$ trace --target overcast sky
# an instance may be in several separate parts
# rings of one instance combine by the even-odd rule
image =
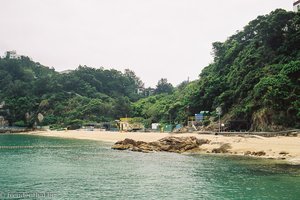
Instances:
[[[58,71],[77,68],[80,64],[95,67],[113,68],[122,71],[127,68],[131,69],[149,86],[154,87],[160,78],[167,78],[169,82],[176,85],[190,77],[190,80],[196,79],[203,68],[212,61],[211,51],[213,42],[222,41],[244,27],[249,21],[254,19],[259,15],[267,14],[277,8],[292,10],[293,0],[185,0],[0,0],[0,52],[2,56],[6,50],[16,50],[18,54],[26,55],[46,66],[53,67]]]

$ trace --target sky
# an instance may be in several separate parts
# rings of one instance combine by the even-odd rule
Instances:
[[[240,30],[259,15],[265,15],[278,8],[292,11],[293,0],[168,0],[0,0],[0,54],[3,55],[6,50],[16,50],[18,54],[29,56],[33,60],[49,67],[53,67],[58,71],[74,69],[81,65],[98,68],[115,69],[122,71],[127,68],[132,70],[140,77],[147,87],[155,87],[159,79],[166,78],[175,86],[187,79],[193,80],[197,79],[203,68],[212,62],[212,43],[218,41],[224,42],[230,36]]]

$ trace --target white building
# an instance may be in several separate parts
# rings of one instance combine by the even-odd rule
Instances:
[[[295,2],[294,0],[293,7],[294,12],[300,12],[300,0],[296,0]]]
[[[151,126],[152,130],[158,130],[160,125],[159,123],[152,123]]]
[[[0,109],[3,109],[5,105],[5,101],[2,101],[0,104]]]
[[[138,94],[143,94],[145,90],[144,88],[138,88],[136,92]]]
[[[21,57],[21,55],[18,55],[15,50],[11,50],[13,51],[7,51],[5,57],[11,59],[20,59]]]

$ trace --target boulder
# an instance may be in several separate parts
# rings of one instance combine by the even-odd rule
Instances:
[[[199,151],[200,150],[199,146],[203,145],[201,144],[206,144],[210,142],[209,140],[199,139],[195,137],[179,137],[169,136],[171,137],[166,137],[159,140],[155,142],[151,142],[147,143],[142,141],[135,141],[131,139],[126,138],[125,140],[116,142],[112,147],[112,149],[121,150],[128,150],[140,152],[150,152],[157,151],[174,152],[178,153],[191,152]]]
[[[126,145],[120,144],[116,144],[112,146],[112,149],[119,150],[124,150],[131,149],[134,147],[131,145]]]
[[[224,143],[226,144],[222,144],[219,148],[214,148],[212,151],[212,153],[228,153],[229,151],[230,148],[231,150],[231,145],[228,143]]]
[[[257,152],[252,152],[252,155],[257,156],[264,156],[267,154],[263,151],[259,151]]]
[[[279,152],[280,155],[284,155],[284,156],[288,154],[289,154],[289,153],[285,151],[283,151]]]

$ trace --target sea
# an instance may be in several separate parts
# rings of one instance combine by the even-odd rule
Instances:
[[[130,199],[144,200],[209,199],[246,199],[265,200],[275,199],[300,200],[300,166],[288,164],[282,161],[246,158],[246,157],[214,155],[196,155],[159,152],[153,153],[146,153],[112,150],[111,143],[95,141],[57,138],[28,135],[8,134],[1,134],[0,139],[0,199],[119,199],[123,200]]]

